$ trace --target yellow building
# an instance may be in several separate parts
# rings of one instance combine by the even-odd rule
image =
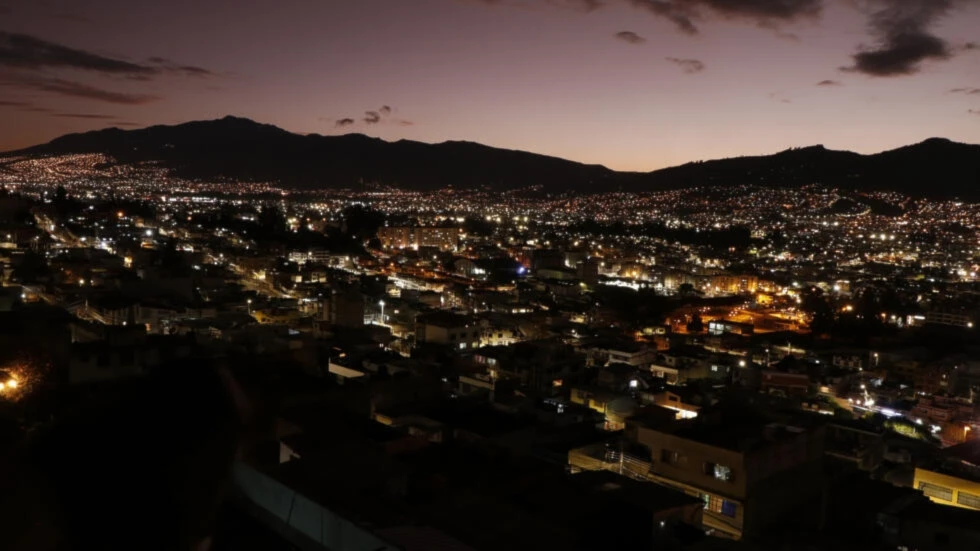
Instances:
[[[934,465],[927,468],[915,468],[914,488],[921,491],[935,503],[976,510],[980,510],[980,440],[973,440],[943,450],[941,460]]]

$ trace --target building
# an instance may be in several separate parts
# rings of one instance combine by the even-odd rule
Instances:
[[[980,440],[972,440],[965,443],[946,448],[932,464],[915,468],[914,487],[919,490],[932,501],[939,504],[976,510],[980,510]]]
[[[321,306],[320,321],[325,322],[332,326],[351,328],[358,328],[364,326],[364,315],[365,309],[364,298],[361,293],[352,291],[335,291],[326,299],[322,301]]]
[[[737,540],[745,535],[759,534],[778,520],[788,508],[812,498],[819,492],[825,428],[818,426],[795,426],[756,418],[752,412],[725,408],[716,408],[692,420],[676,422],[665,428],[637,427],[636,442],[649,450],[651,460],[647,476],[650,480],[701,498],[704,504],[704,526]]]
[[[416,249],[423,247],[433,247],[443,251],[456,250],[460,237],[461,229],[457,227],[383,227],[378,229],[378,237],[383,247],[401,249],[407,248]]]
[[[971,328],[974,326],[973,315],[962,313],[956,313],[935,311],[926,313],[925,320],[925,324],[945,325],[966,328]]]
[[[750,336],[754,334],[754,324],[743,323],[727,320],[713,320],[708,323],[708,331],[709,335],[717,336],[725,334],[732,334],[744,336]]]
[[[416,342],[420,344],[430,344],[447,345],[462,350],[480,348],[482,340],[482,329],[478,324],[476,320],[470,317],[443,311],[438,311],[416,317]]]

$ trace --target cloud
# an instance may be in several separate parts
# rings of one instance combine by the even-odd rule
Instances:
[[[56,113],[51,116],[62,118],[88,119],[107,120],[111,120],[117,117],[110,115],[99,114],[77,113]]]
[[[156,68],[141,65],[118,59],[111,58],[49,42],[29,35],[11,33],[0,31],[0,66],[4,66],[23,69],[39,69],[52,67],[68,68],[114,74],[144,75],[156,73]]]
[[[614,37],[627,43],[632,44],[641,44],[646,42],[646,39],[632,31],[621,31],[616,33],[615,33]]]
[[[8,100],[0,100],[0,107],[29,107],[32,105],[28,102]]]
[[[950,58],[953,54],[947,42],[931,32],[931,28],[954,8],[970,0],[868,0],[867,6],[872,7],[867,24],[869,32],[876,42],[873,46],[862,46],[852,57],[855,64],[841,69],[879,77],[910,75],[918,72],[923,62],[930,60],[942,60]]]
[[[180,65],[169,59],[160,57],[150,57],[147,61],[158,69],[172,73],[181,74],[186,76],[199,77],[210,77],[217,76],[215,73],[207,69],[196,66],[188,65]]]
[[[827,87],[838,86],[842,86],[842,83],[840,81],[832,80],[823,80],[816,83],[816,86]]]
[[[21,75],[20,77],[0,82],[0,86],[10,86],[72,97],[88,99],[110,103],[128,105],[139,105],[153,102],[159,100],[158,96],[109,91],[82,83],[58,78],[36,77]]]
[[[643,9],[672,22],[684,33],[695,34],[700,31],[696,24],[712,17],[718,17],[726,19],[745,19],[767,28],[775,29],[778,23],[794,21],[801,18],[818,16],[822,12],[823,0],[628,0],[633,7]]]
[[[959,93],[971,95],[980,95],[980,88],[972,88],[966,87],[968,88],[956,88],[949,91],[951,93]]]
[[[143,123],[127,121],[118,121],[111,123],[112,126],[125,127],[140,127],[144,126]]]
[[[690,10],[681,6],[670,0],[629,0],[634,7],[647,10],[656,15],[667,19],[674,23],[681,31],[687,34],[698,34],[698,29],[692,20],[692,14]]]
[[[705,68],[704,63],[696,59],[690,59],[671,57],[665,57],[666,60],[677,65],[682,68],[685,73],[692,74],[702,72]]]
[[[980,110],[974,109],[970,109],[969,108],[968,113],[976,115],[980,115]]]
[[[363,116],[358,120],[368,125],[383,124],[393,124],[399,126],[411,126],[415,123],[407,119],[393,118],[391,115],[395,113],[395,109],[388,105],[383,105],[375,110],[365,111]],[[359,121],[353,117],[345,117],[338,119],[333,119],[335,127],[347,127],[355,124]],[[322,118],[319,120],[331,120]]]

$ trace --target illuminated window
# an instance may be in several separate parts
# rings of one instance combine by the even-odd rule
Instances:
[[[723,465],[707,462],[703,463],[703,473],[716,479],[726,481],[732,481],[734,477],[734,473],[730,467]]]
[[[734,476],[731,468],[727,466],[715,464],[714,469],[713,476],[717,479],[725,481],[732,481]]]
[[[949,488],[925,482],[920,482],[919,489],[927,496],[947,501],[953,501],[953,490]]]
[[[976,509],[980,509],[980,495],[978,495],[960,491],[957,496],[957,503],[964,506]]]
[[[721,513],[723,515],[733,518],[736,516],[737,504],[733,502],[726,500],[722,500]]]
[[[706,511],[724,515],[734,519],[737,508],[737,504],[735,503],[710,494],[702,494],[701,497]]]

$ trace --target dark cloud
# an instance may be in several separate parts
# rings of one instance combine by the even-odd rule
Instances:
[[[124,121],[117,121],[112,123],[111,122],[111,126],[126,127],[140,127],[144,126],[143,124],[138,122]]]
[[[685,73],[692,74],[702,72],[705,68],[704,63],[696,59],[690,59],[671,57],[665,57],[666,60],[677,65],[683,69]]]
[[[39,91],[71,97],[88,99],[110,103],[129,105],[137,105],[149,103],[159,100],[158,96],[117,92],[106,90],[78,82],[57,78],[35,77],[21,75],[17,78],[0,82],[0,86],[8,86]]]
[[[188,65],[180,65],[169,59],[160,57],[151,57],[146,61],[155,66],[154,68],[159,70],[182,75],[196,77],[210,77],[217,76],[215,73],[207,69],[196,66]]]
[[[969,42],[965,44],[964,43],[963,49],[967,51],[970,51],[980,49],[980,44],[979,44],[975,42]]]
[[[111,120],[117,117],[110,115],[99,114],[77,113],[56,113],[51,116],[62,118],[88,119],[107,120]]]
[[[973,109],[969,109],[968,112],[968,113],[976,115],[980,115],[980,110]]]
[[[872,8],[868,21],[868,30],[877,42],[871,47],[863,47],[853,55],[854,65],[842,69],[879,77],[910,75],[919,71],[923,61],[948,59],[953,54],[946,41],[931,32],[932,27],[955,7],[971,0],[869,0],[868,6]]]
[[[114,74],[145,75],[157,72],[155,68],[141,65],[118,59],[111,58],[49,42],[29,35],[11,33],[0,31],[0,66],[4,66],[25,69],[39,69],[52,67],[69,68]]]
[[[409,126],[414,124],[413,122],[403,119],[392,118],[391,115],[395,112],[394,108],[388,105],[383,105],[376,110],[371,110],[365,111],[363,117],[359,120],[367,125],[382,124],[393,124],[401,126]],[[355,118],[349,117],[338,119],[335,120],[335,126],[340,127],[350,126],[358,122]]]
[[[28,102],[8,100],[0,100],[0,107],[29,107],[32,105]]]
[[[698,29],[692,20],[692,11],[679,5],[675,2],[671,0],[629,0],[631,4],[635,7],[647,10],[656,15],[667,19],[674,23],[682,32],[689,34],[696,34]],[[697,17],[696,12],[693,17]]]
[[[747,19],[759,25],[773,29],[778,23],[793,21],[803,17],[812,17],[821,14],[824,0],[629,0],[630,4],[637,8],[643,9],[672,22],[683,32],[695,35],[699,29],[695,23],[714,17]]]
[[[980,95],[980,88],[972,88],[966,87],[968,88],[956,88],[949,91],[951,93],[959,93],[973,95]]]
[[[615,39],[616,38],[630,44],[641,44],[646,42],[646,39],[632,31],[622,31],[615,33]]]
[[[817,83],[816,82],[816,86],[826,87],[837,86],[842,86],[842,83],[838,81],[834,80],[828,80],[823,80]]]

